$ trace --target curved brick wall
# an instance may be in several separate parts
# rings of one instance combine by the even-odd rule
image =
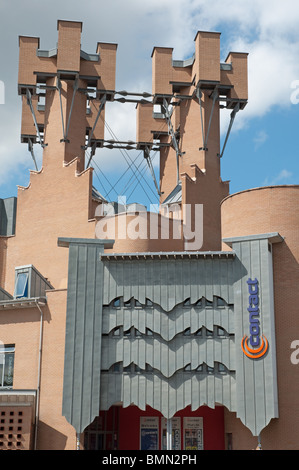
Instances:
[[[291,428],[296,435],[299,431],[299,412],[297,408],[299,384],[299,365],[291,364],[291,342],[299,339],[299,239],[299,185],[258,188],[238,193],[224,199],[221,206],[222,218],[222,238],[275,232],[279,232],[285,241],[273,245],[274,293],[278,388],[278,398],[280,419],[272,421],[268,427],[262,432],[262,445],[264,449],[290,449],[292,445],[289,441]],[[228,432],[234,432],[234,439],[237,439],[236,445],[244,448],[249,436],[242,431],[239,422],[228,415],[227,420]],[[228,250],[227,245],[223,244],[223,249]]]
[[[115,242],[112,249],[105,249],[105,252],[126,253],[130,253],[137,252],[141,253],[148,252],[157,252],[180,251],[184,251],[184,243],[182,238],[174,238],[173,233],[179,234],[180,221],[175,221],[159,215],[152,220],[149,211],[138,215],[127,213],[112,216],[108,219],[103,220],[103,227],[97,224],[95,233],[97,238],[115,239]],[[109,220],[107,226],[105,220]],[[169,233],[167,229],[169,223]],[[166,227],[162,230],[161,226]],[[105,229],[105,233],[101,232]]]

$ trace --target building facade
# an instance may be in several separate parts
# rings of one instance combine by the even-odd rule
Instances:
[[[106,141],[104,131],[105,107],[129,93],[115,91],[117,44],[98,43],[95,55],[81,50],[82,23],[58,20],[58,47],[48,51],[40,49],[39,38],[19,36],[20,51],[18,88],[22,101],[21,141],[27,144],[35,165],[34,145],[43,146],[43,168],[31,170],[29,187],[18,187],[18,198],[0,200],[0,445],[2,449],[207,450],[238,449],[299,449],[298,434],[296,360],[290,360],[298,322],[296,314],[299,247],[298,186],[264,187],[229,195],[229,183],[221,180],[220,164],[235,117],[247,104],[247,54],[232,52],[220,63],[220,33],[198,32],[194,40],[195,52],[190,59],[178,61],[172,59],[172,49],[155,47],[152,54],[153,92],[136,95],[136,142]],[[109,202],[94,188],[92,161],[95,152],[108,148],[121,148],[122,144],[142,153],[152,170],[151,151],[160,153],[160,179],[153,178],[160,200],[159,213],[152,213],[140,204],[123,205],[118,202]],[[231,110],[230,123],[224,145],[220,147],[220,114],[222,107]],[[121,98],[125,104],[130,98]]]

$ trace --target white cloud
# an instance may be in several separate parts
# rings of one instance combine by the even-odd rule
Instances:
[[[267,141],[269,137],[267,133],[263,130],[260,130],[253,139],[253,141],[255,144],[255,150],[256,150],[261,146]]]
[[[282,169],[278,175],[272,178],[266,178],[264,182],[263,181],[263,186],[269,186],[283,184],[288,184],[293,175],[294,174],[286,169]]]
[[[26,145],[20,143],[20,117],[18,116],[10,110],[7,104],[0,106],[0,119],[1,123],[0,128],[0,186],[9,184],[17,175],[21,180],[20,185],[24,184],[25,178],[26,180],[26,185],[29,181],[28,168],[35,169],[33,161]],[[39,165],[41,162],[41,153],[37,151],[36,154],[36,159]],[[26,178],[22,176],[26,173]],[[6,196],[9,197],[10,193]]]
[[[97,41],[118,43],[116,88],[131,91],[151,91],[151,53],[154,46],[174,47],[174,59],[188,58],[193,53],[196,30],[214,30],[221,32],[221,52],[224,58],[231,49],[249,53],[249,102],[244,111],[238,113],[233,130],[240,130],[256,117],[264,117],[276,106],[290,106],[291,83],[299,78],[299,3],[289,0],[216,0],[212,2],[208,0],[119,0],[87,0],[84,4],[66,0],[62,2],[38,2],[38,19],[36,0],[10,2],[3,0],[0,6],[0,14],[5,20],[1,28],[0,52],[4,58],[0,79],[4,81],[6,88],[6,105],[2,107],[0,117],[0,186],[10,177],[31,163],[31,157],[25,146],[19,145],[20,117],[20,99],[17,95],[18,35],[32,35],[41,37],[41,47],[46,49],[55,46],[57,40],[56,19],[70,19],[83,21],[82,48],[88,52],[94,52]],[[107,120],[118,139],[135,139],[135,121],[134,110],[128,110],[127,105],[116,105],[114,110],[107,114]],[[105,153],[103,160],[104,168],[109,160],[115,165],[122,162],[122,158]],[[222,131],[227,129],[229,113],[225,112],[222,121]]]

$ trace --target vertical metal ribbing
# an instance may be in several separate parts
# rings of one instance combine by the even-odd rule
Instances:
[[[98,414],[100,399],[101,349],[102,329],[102,310],[103,298],[102,294],[103,284],[103,267],[99,257],[103,249],[101,242],[92,245],[71,243],[69,249],[69,272],[67,306],[64,377],[63,400],[63,414],[74,427],[77,433],[81,433]]]

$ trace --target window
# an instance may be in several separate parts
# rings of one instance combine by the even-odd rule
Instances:
[[[14,359],[15,349],[14,345],[2,345],[0,348],[0,388],[12,388],[13,384],[14,364]]]
[[[222,336],[220,337],[225,336],[226,336],[225,330],[221,327],[217,327],[217,336]]]
[[[113,372],[120,372],[121,370],[121,365],[118,361],[118,363],[114,364],[112,367]]]
[[[220,297],[217,297],[216,299],[217,307],[222,307],[226,306],[226,303],[224,299]]]
[[[227,371],[227,370],[224,364],[220,363],[218,363],[218,372],[222,374],[226,373]]]
[[[18,298],[27,298],[28,296],[28,272],[22,273],[21,272],[17,274],[16,284],[15,293],[15,297]]]

